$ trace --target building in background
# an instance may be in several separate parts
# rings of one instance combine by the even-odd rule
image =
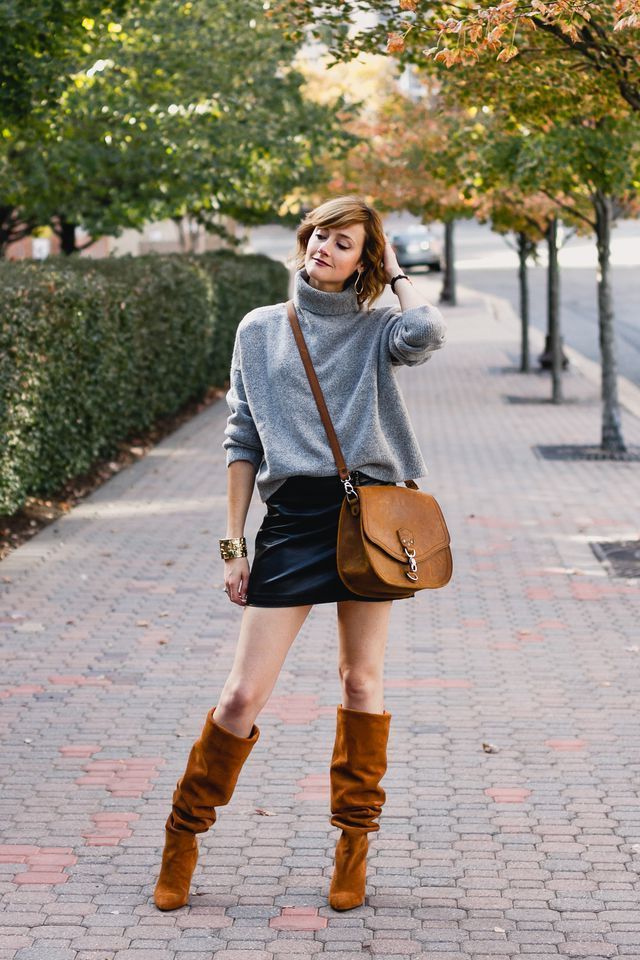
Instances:
[[[141,255],[152,252],[164,253],[192,252],[196,253],[228,247],[227,243],[216,234],[208,233],[200,226],[185,218],[179,222],[167,220],[147,224],[140,230],[126,229],[117,237],[100,237],[88,246],[84,246],[92,238],[79,227],[77,231],[77,243],[82,248],[80,256],[98,258],[110,256]],[[42,259],[60,253],[60,240],[52,231],[48,230],[40,236],[29,236],[7,246],[7,259]],[[244,227],[228,217],[221,217],[220,222],[232,236],[245,243],[247,235]]]

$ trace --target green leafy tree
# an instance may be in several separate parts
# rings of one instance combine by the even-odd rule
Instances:
[[[307,101],[302,94],[303,76],[290,65],[296,49],[263,15],[258,0],[183,2],[157,0],[152,4],[131,6],[126,15],[99,33],[87,22],[88,51],[57,99],[55,108],[38,111],[6,137],[5,150],[10,159],[14,183],[21,184],[20,212],[24,222],[52,223],[67,253],[75,251],[75,226],[81,224],[93,237],[140,225],[149,219],[190,217],[207,229],[220,232],[222,214],[250,224],[278,217],[291,194],[313,184],[318,172],[313,159],[319,147],[336,155],[353,141],[340,126],[349,109],[339,101],[324,105]]]
[[[127,0],[116,0],[109,4],[88,0],[13,0],[0,4],[0,123],[5,124],[21,120],[31,115],[35,104],[54,104],[87,46],[87,35],[90,31],[95,35],[108,28],[110,23],[124,12],[128,4]]]
[[[632,214],[637,211],[637,194],[640,187],[640,124],[634,116],[626,118],[601,117],[596,123],[587,121],[555,125],[548,131],[523,139],[517,160],[518,175],[521,183],[541,186],[545,193],[553,199],[565,215],[579,219],[595,234],[598,259],[597,290],[603,402],[601,444],[603,449],[616,452],[625,451],[617,388],[613,303],[610,260],[612,226],[619,216]],[[585,199],[589,204],[591,213],[583,212]]]

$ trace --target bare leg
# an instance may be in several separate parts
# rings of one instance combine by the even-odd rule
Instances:
[[[339,645],[338,666],[343,692],[342,705],[347,708],[382,714],[384,707],[384,693],[383,689],[384,663],[392,601],[380,602],[352,601],[339,601],[337,607]]]
[[[238,736],[247,737],[258,714],[269,699],[290,648],[313,605],[301,605],[293,607],[272,608],[248,606],[244,608],[233,665],[219,696],[214,715],[215,722]]]

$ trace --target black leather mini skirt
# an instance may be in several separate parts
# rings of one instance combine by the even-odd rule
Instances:
[[[352,593],[342,582],[337,570],[336,549],[339,516],[344,494],[344,487],[337,474],[323,477],[290,476],[266,502],[267,512],[256,535],[254,555],[248,582],[246,606],[281,607],[351,600],[385,602],[379,597],[365,597]],[[379,480],[359,471],[351,471],[353,485],[377,484],[396,485],[391,481]]]

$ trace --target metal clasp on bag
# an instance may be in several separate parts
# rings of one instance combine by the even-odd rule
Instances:
[[[359,496],[351,480],[351,474],[349,474],[347,478],[341,481],[344,486],[346,498],[351,508],[351,512],[356,516],[359,511]]]
[[[407,577],[414,582],[419,580],[417,563],[415,559],[416,553],[415,548],[410,552],[405,545],[403,548],[409,560],[410,571],[405,571]]]
[[[416,559],[415,538],[410,528],[398,528],[397,534],[404,552],[408,559],[409,563],[409,571],[405,571],[407,578],[415,582],[419,579],[417,563]]]

